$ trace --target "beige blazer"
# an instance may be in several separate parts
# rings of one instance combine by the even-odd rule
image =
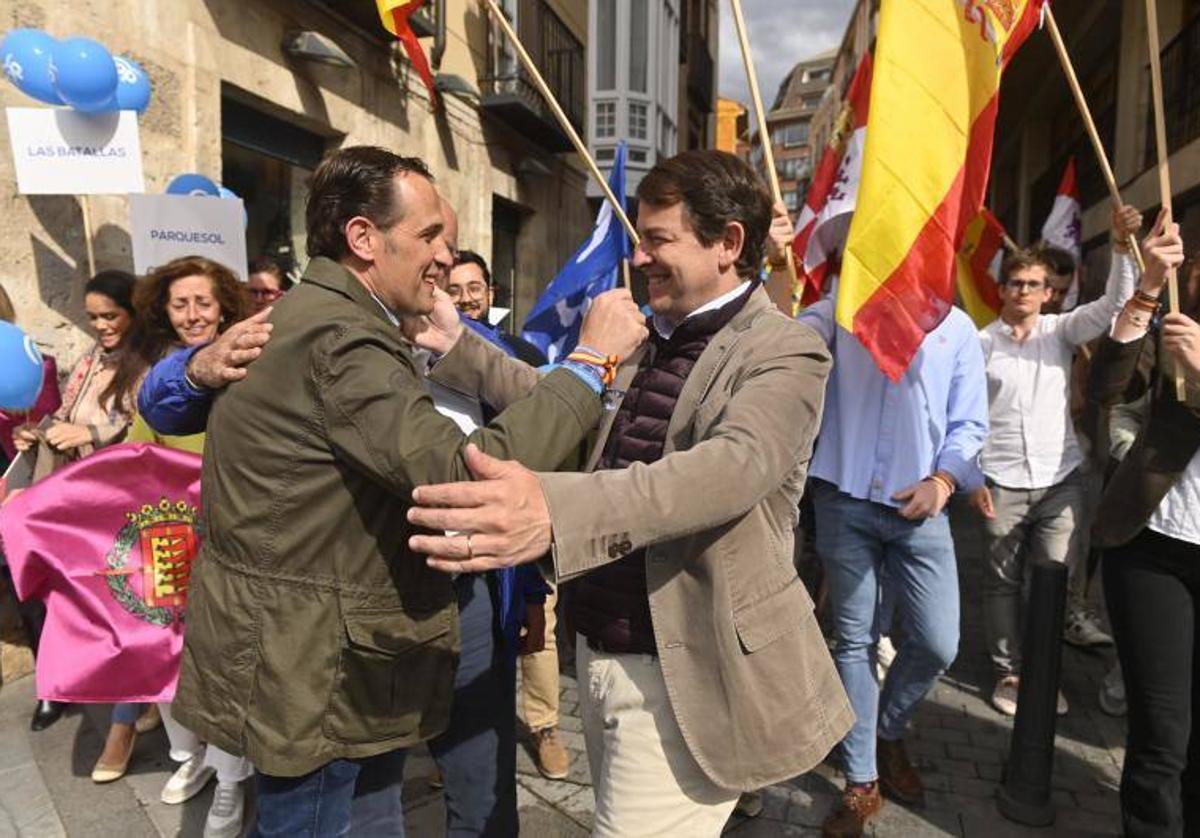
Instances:
[[[813,605],[793,566],[793,529],[822,409],[831,359],[824,341],[813,331],[778,312],[759,288],[736,317],[715,335],[688,377],[669,424],[663,458],[655,463],[583,474],[539,474],[553,521],[553,575],[562,583],[644,546],[651,613],[661,663],[673,710],[693,757],[714,782],[729,789],[752,790],[804,773],[821,761],[852,725],[852,712],[815,618]],[[532,379],[496,353],[470,371],[461,361],[433,372],[466,392],[476,392],[498,409],[512,396],[528,389]],[[589,467],[594,467],[616,414],[611,410],[602,421]],[[625,390],[636,371],[636,356],[621,369],[616,388]]]

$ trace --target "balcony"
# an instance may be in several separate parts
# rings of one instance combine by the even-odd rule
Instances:
[[[1171,42],[1162,49],[1161,57],[1166,133],[1169,153],[1173,153],[1200,136],[1200,15],[1196,15]],[[1144,73],[1144,89],[1147,93],[1147,123],[1144,164],[1148,168],[1157,165],[1157,150],[1153,111],[1149,104],[1150,75],[1148,66]]]
[[[494,118],[552,152],[563,152],[572,148],[569,138],[561,129],[540,93],[520,63],[515,50],[495,23],[489,20],[487,73],[481,79],[481,107]],[[511,20],[515,9],[514,29],[573,126],[582,134],[584,129],[585,107],[585,55],[583,46],[543,0],[509,0],[504,4]]]
[[[689,100],[693,107],[704,113],[711,113],[713,108],[713,97],[715,64],[706,39],[697,33],[688,34],[686,55],[687,61],[687,91]]]

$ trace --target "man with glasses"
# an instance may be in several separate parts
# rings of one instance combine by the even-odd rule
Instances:
[[[1021,629],[1020,610],[1023,573],[1027,561],[1039,559],[1063,563],[1075,562],[1087,524],[1084,518],[1085,487],[1080,467],[1083,461],[1070,414],[1071,361],[1077,348],[1104,333],[1133,290],[1136,270],[1125,244],[1141,225],[1141,215],[1131,206],[1113,212],[1113,255],[1104,297],[1064,314],[1042,314],[1043,307],[1055,294],[1047,279],[1054,268],[1041,252],[1014,251],[1001,266],[1001,317],[980,331],[988,381],[990,430],[980,458],[987,485],[977,491],[972,501],[983,516],[988,562],[984,594],[985,633],[998,678],[990,701],[1002,713],[1015,714],[1020,670]],[[1061,692],[1057,701],[1060,716],[1068,710]]]
[[[520,337],[500,331],[489,322],[488,317],[494,298],[494,288],[490,271],[484,258],[471,250],[460,250],[455,252],[455,259],[445,289],[463,316],[473,321],[509,348],[514,356],[536,368],[547,363],[546,357],[536,346]]]

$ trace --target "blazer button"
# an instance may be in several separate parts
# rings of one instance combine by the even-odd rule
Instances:
[[[609,544],[608,551],[608,556],[611,558],[618,558],[622,553],[621,544],[617,543]]]
[[[623,540],[618,546],[619,554],[626,554],[632,551],[632,543],[628,540]]]

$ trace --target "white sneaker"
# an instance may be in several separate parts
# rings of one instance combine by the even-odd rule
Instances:
[[[1016,712],[1019,683],[1018,677],[1014,675],[1007,675],[997,681],[991,697],[991,703],[997,710],[1005,715],[1014,716]]]
[[[162,802],[168,804],[180,804],[190,799],[202,790],[215,773],[215,769],[205,764],[205,752],[201,750],[181,765],[166,783],[160,796]]]
[[[1064,639],[1067,643],[1079,647],[1088,647],[1112,645],[1113,641],[1112,637],[1101,628],[1099,621],[1093,613],[1081,610],[1075,610],[1068,614],[1064,628]]]
[[[241,783],[218,783],[205,823],[204,838],[237,838],[242,832],[244,810],[244,793]]]
[[[878,680],[881,682],[885,679],[886,675],[896,656],[897,652],[888,635],[881,635],[877,643],[876,652],[876,663]]]
[[[1125,685],[1121,668],[1118,661],[1105,676],[1100,687],[1098,696],[1100,709],[1108,715],[1120,717],[1127,715],[1127,705]]]

